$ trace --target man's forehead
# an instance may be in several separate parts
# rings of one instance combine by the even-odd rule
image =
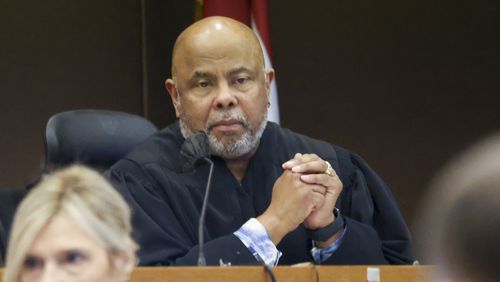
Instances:
[[[254,75],[258,74],[259,68],[254,68],[243,66],[237,66],[226,70],[204,69],[194,69],[190,71],[186,72],[180,72],[177,77],[178,78],[188,79],[186,80],[201,78],[216,78],[221,76],[225,77],[229,77],[241,74],[245,74]]]
[[[211,39],[218,41],[225,38],[230,40],[233,39],[242,39],[252,41],[258,44],[258,40],[253,30],[246,25],[230,18],[220,17],[209,17],[196,22],[184,30],[179,36],[176,41],[176,45],[181,45],[186,42],[199,40],[204,41],[208,41]]]
[[[173,71],[181,67],[196,65],[201,62],[201,64],[222,62],[228,58],[234,61],[242,61],[246,64],[255,61],[259,64],[263,65],[264,61],[260,44],[254,33],[247,27],[239,23],[230,25],[220,29],[214,28],[210,25],[204,25],[200,28],[189,28],[179,37],[174,46],[173,59],[172,63]]]
[[[184,43],[178,47],[174,56],[174,61],[178,60],[193,64],[198,62],[205,63],[211,63],[224,62],[230,60],[235,62],[240,61],[251,61],[255,60],[260,61],[262,56],[260,45],[254,44],[243,38],[223,38],[219,40],[214,40],[214,38],[204,40],[204,39],[193,40],[193,41]]]

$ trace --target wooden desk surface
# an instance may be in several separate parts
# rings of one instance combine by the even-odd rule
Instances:
[[[250,282],[271,281],[263,267],[254,266],[236,267],[137,267],[133,273],[130,282],[219,282],[225,281],[240,282]],[[312,266],[294,267],[281,266],[272,269],[277,281],[296,282],[334,281],[337,282],[362,282],[366,281],[366,272],[367,266],[316,266],[316,271]],[[431,266],[379,266],[380,270],[380,277],[382,282],[425,282],[432,268]],[[2,281],[1,274],[4,272],[0,268],[0,282]],[[319,280],[315,279],[317,274],[319,275]]]

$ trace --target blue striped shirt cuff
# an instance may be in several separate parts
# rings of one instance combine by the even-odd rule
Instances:
[[[233,234],[239,238],[252,254],[259,262],[264,263],[269,266],[276,266],[282,254],[276,247],[270,238],[264,226],[255,218],[251,218],[238,230]]]
[[[338,248],[341,244],[343,240],[344,236],[347,231],[347,225],[346,225],[343,232],[337,240],[328,246],[324,248],[319,248],[315,246],[314,241],[313,242],[313,247],[311,250],[311,254],[315,262],[315,263],[319,264],[327,260]]]

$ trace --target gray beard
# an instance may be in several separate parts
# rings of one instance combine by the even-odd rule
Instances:
[[[264,114],[262,121],[256,129],[250,130],[247,117],[243,113],[229,112],[222,113],[220,117],[215,121],[212,122],[208,121],[203,131],[207,133],[210,150],[213,155],[226,159],[232,159],[240,157],[248,153],[257,148],[267,123],[267,110]],[[213,124],[224,119],[234,119],[239,121],[242,123],[245,130],[240,138],[236,140],[230,140],[224,144],[214,135],[210,129]],[[181,132],[184,138],[188,138],[194,134],[191,128],[189,120],[185,115],[181,115],[179,120]]]

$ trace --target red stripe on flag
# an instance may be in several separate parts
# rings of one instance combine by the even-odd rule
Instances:
[[[271,59],[272,56],[271,45],[270,31],[268,19],[268,5],[267,0],[252,0],[251,3],[252,14],[253,18],[265,47],[266,47],[269,58]]]
[[[223,16],[232,18],[244,23],[250,25],[250,0],[204,0],[204,17],[213,16]]]
[[[232,18],[251,26],[251,17],[253,17],[254,21],[268,54],[270,58],[272,57],[270,31],[268,17],[268,0],[205,0],[203,8],[203,17],[214,16],[224,16]]]

